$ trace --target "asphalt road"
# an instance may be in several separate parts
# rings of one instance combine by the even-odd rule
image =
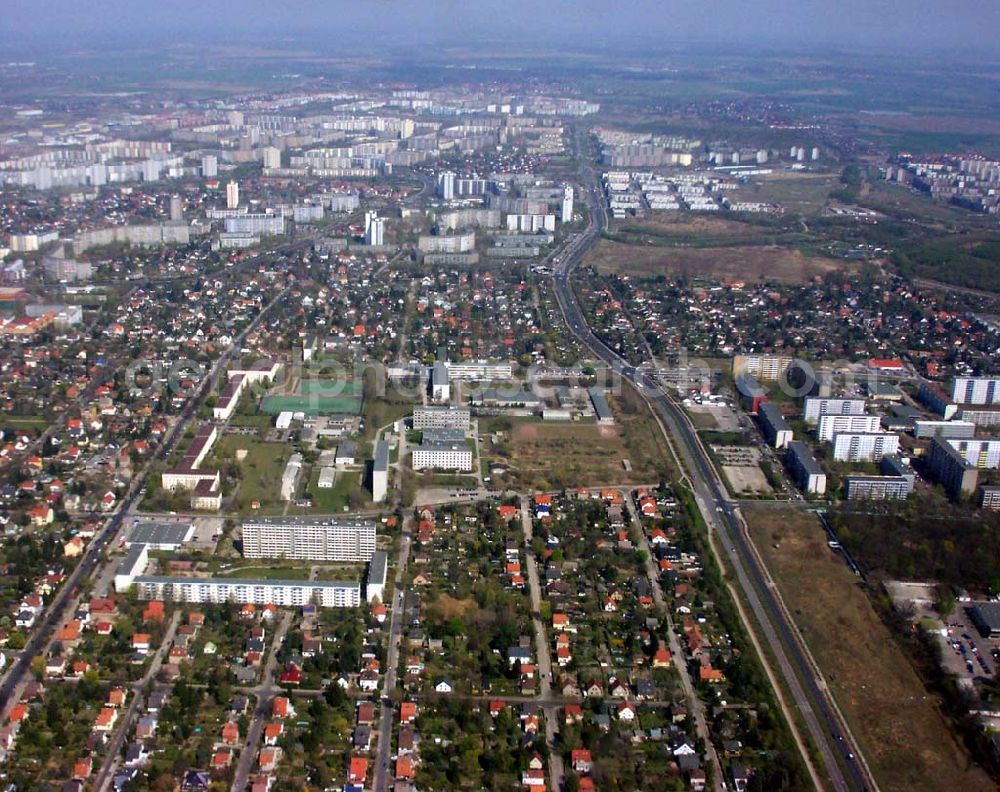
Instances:
[[[738,505],[729,500],[695,432],[679,407],[644,370],[631,366],[592,333],[576,299],[570,280],[572,271],[606,227],[606,216],[594,173],[587,165],[580,172],[589,198],[590,224],[587,230],[572,240],[563,250],[552,274],[556,297],[570,331],[589,352],[642,391],[667,427],[691,475],[696,498],[709,526],[720,538],[729,563],[734,570],[745,599],[758,621],[814,743],[822,756],[829,784],[838,791],[875,789],[874,781],[862,765],[855,742],[809,662],[792,623],[787,618],[756,559],[742,528]]]

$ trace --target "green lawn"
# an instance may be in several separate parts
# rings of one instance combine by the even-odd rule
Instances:
[[[289,509],[289,513],[315,514],[335,514],[343,512],[345,506],[349,505],[349,495],[352,489],[362,485],[362,472],[337,470],[333,488],[323,489],[319,488],[317,484],[320,470],[319,466],[315,466],[310,476],[306,494],[312,500],[313,506],[309,509],[301,509],[293,506]]]
[[[226,435],[219,439],[215,448],[216,459],[225,464],[236,460],[236,451],[246,449],[247,455],[239,464],[242,477],[236,497],[236,507],[241,514],[255,513],[250,507],[253,500],[259,500],[261,504],[261,512],[279,509],[282,505],[279,496],[280,479],[291,450],[286,444],[265,442],[253,437],[234,435]]]
[[[218,576],[242,579],[290,580],[308,580],[309,570],[304,566],[295,567],[277,566],[268,567],[242,567],[235,569],[221,572]],[[300,562],[304,565],[307,562]]]
[[[49,426],[50,421],[42,416],[27,416],[5,415],[0,418],[0,428],[4,429],[8,428],[18,430],[33,430],[31,429],[44,430]]]

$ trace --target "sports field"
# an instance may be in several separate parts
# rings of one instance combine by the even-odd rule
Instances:
[[[261,411],[269,415],[276,415],[282,412],[303,412],[309,415],[315,416],[337,414],[346,414],[357,415],[361,413],[362,401],[361,397],[351,396],[324,396],[313,393],[305,395],[268,396],[263,399],[261,405]]]

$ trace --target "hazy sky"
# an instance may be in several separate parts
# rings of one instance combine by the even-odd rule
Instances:
[[[137,43],[187,38],[226,41],[291,36],[327,39],[331,43],[377,46],[380,38],[411,41],[415,46],[453,41],[521,38],[536,45],[547,42],[578,47],[610,46],[627,47],[630,43],[723,42],[796,47],[818,44],[846,49],[885,47],[913,52],[954,48],[960,55],[978,51],[997,58],[996,34],[1000,27],[999,0],[616,0],[352,0],[289,0],[17,0],[0,0],[0,39],[36,45],[40,40],[72,38],[82,43],[114,40]]]

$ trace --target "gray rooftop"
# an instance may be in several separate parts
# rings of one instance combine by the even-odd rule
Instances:
[[[460,428],[428,428],[422,430],[422,441],[425,443],[442,443],[446,444],[457,443],[464,443],[465,439],[465,431]]]
[[[386,579],[387,555],[384,551],[375,551],[372,556],[369,567],[368,576],[368,581],[379,583],[384,583]]]
[[[758,412],[775,431],[790,431],[790,428],[780,410],[777,406],[766,402],[758,408]]]
[[[389,448],[388,443],[384,440],[379,440],[374,445],[374,457],[373,468],[377,471],[387,471],[389,464]]]
[[[807,446],[801,441],[791,441],[788,445],[788,453],[794,456],[803,469],[810,475],[823,475],[824,471],[815,459]]]
[[[140,557],[147,547],[142,543],[133,543],[129,549],[125,557],[120,563],[117,569],[117,574],[127,575],[131,575],[135,574],[135,568],[140,561]]]
[[[979,621],[986,626],[992,631],[1000,631],[1000,603],[987,601],[974,602],[971,609],[979,615]]]
[[[596,387],[589,387],[588,392],[596,413],[599,419],[609,418],[613,418],[613,413],[603,391]]]
[[[132,527],[128,534],[129,544],[144,543],[157,545],[166,544],[181,544],[187,537],[189,532],[193,530],[193,525],[189,523],[163,522],[143,522]]]

